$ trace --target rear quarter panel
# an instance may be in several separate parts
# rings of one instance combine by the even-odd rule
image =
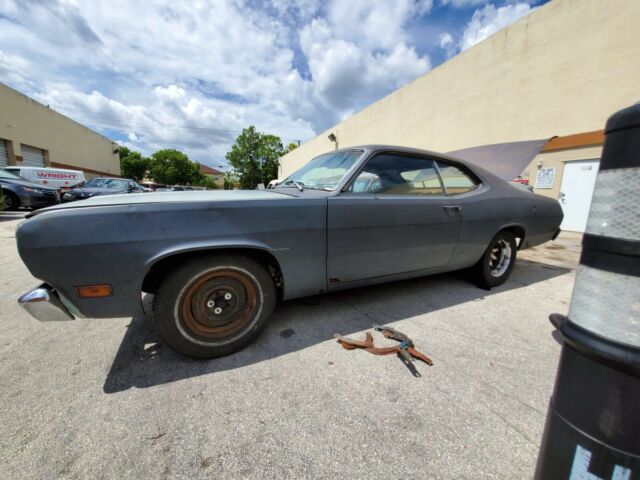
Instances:
[[[524,230],[525,236],[520,248],[527,248],[549,241],[558,229],[562,219],[562,210],[557,201],[525,191],[500,180],[494,181],[481,192],[467,196],[452,198],[452,203],[460,203],[463,207],[463,220],[452,268],[463,268],[473,265],[480,259],[492,239],[500,230],[511,227],[517,227]]]

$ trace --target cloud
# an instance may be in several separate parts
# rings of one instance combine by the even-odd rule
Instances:
[[[528,3],[515,3],[496,8],[493,4],[487,4],[482,8],[475,11],[471,19],[466,26],[463,32],[459,45],[460,50],[463,51],[473,46],[522,17],[533,11]]]
[[[427,53],[432,47],[445,49],[448,56],[491,33],[522,11],[520,4],[496,8],[489,4],[474,13],[464,33],[452,30],[426,46],[415,36],[417,24],[430,22],[434,0],[199,0],[195,2],[100,0],[0,0],[0,80],[82,123],[145,153],[168,147],[182,149],[196,160],[217,165],[241,129],[252,124],[262,131],[280,135],[285,142],[307,139],[430,70],[431,60]],[[453,8],[471,5],[475,0],[439,0]]]
[[[439,46],[445,53],[447,59],[453,57],[457,52],[457,45],[452,35],[448,32],[444,32],[438,36]]]
[[[308,66],[313,82],[313,90],[319,102],[328,110],[336,113],[340,119],[428,71],[432,67],[427,55],[419,55],[413,46],[409,44],[405,27],[416,18],[428,12],[432,5],[432,1],[386,0],[375,2],[364,0],[354,0],[349,2],[335,1],[328,6],[327,18],[317,18],[305,26],[300,32],[300,46],[308,61]]]

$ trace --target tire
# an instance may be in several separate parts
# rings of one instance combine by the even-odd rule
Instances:
[[[265,327],[276,305],[276,289],[273,279],[266,268],[252,259],[240,255],[216,254],[193,259],[173,270],[157,289],[153,305],[153,317],[162,340],[173,349],[187,356],[199,358],[214,358],[230,354],[243,348],[255,339]]]
[[[3,208],[4,211],[16,211],[20,207],[20,203],[19,199],[16,195],[9,191],[3,190],[4,205]]]
[[[508,279],[513,269],[516,260],[517,250],[516,237],[512,232],[504,230],[494,236],[482,257],[473,268],[474,275],[479,287],[489,290],[502,284]]]

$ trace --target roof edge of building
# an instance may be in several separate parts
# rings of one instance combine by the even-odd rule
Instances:
[[[68,116],[49,107],[31,97],[8,85],[6,83],[0,82],[0,87],[3,87],[34,103],[39,107],[43,109],[59,116],[66,120],[71,122],[96,135],[108,141],[113,144],[117,144],[119,143],[77,121]]]

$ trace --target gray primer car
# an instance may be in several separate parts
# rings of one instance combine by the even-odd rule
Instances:
[[[30,215],[18,228],[17,241],[21,257],[33,275],[46,283],[19,300],[38,320],[72,319],[74,315],[98,318],[142,315],[141,292],[154,293],[153,314],[161,337],[173,348],[190,356],[213,357],[236,351],[254,339],[265,325],[278,299],[286,300],[330,291],[472,267],[479,284],[487,289],[505,282],[511,271],[518,248],[532,247],[556,237],[563,214],[558,202],[515,187],[484,170],[451,157],[420,150],[386,146],[366,146],[340,150],[319,156],[272,190],[151,193],[143,195],[112,195],[46,209]]]

